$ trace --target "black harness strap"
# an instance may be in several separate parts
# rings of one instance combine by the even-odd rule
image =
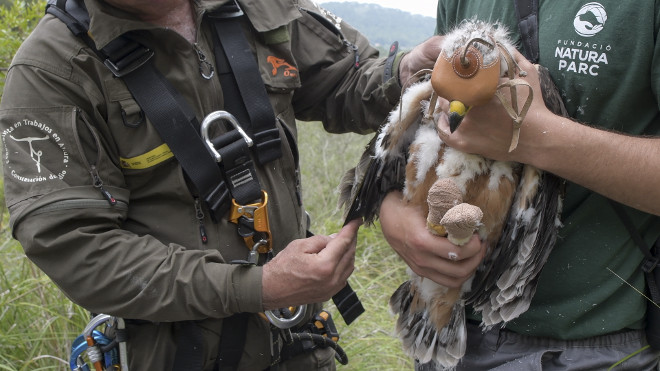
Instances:
[[[336,294],[332,298],[332,299],[347,325],[349,325],[359,317],[365,310],[359,298],[347,281],[345,286]]]
[[[275,124],[276,120],[257,64],[241,25],[244,14],[235,0],[224,5],[217,11],[208,16],[214,20],[216,33],[215,42],[221,45],[214,48],[217,68],[225,102],[226,110],[233,113],[252,135],[256,146],[255,154],[259,163],[263,165],[281,156],[281,140]]]
[[[236,370],[243,353],[247,333],[246,328],[249,317],[249,313],[238,313],[223,321],[223,328],[219,348],[219,352],[214,367],[213,371],[231,371]],[[227,336],[224,334],[232,334]]]
[[[215,220],[218,220],[229,211],[231,196],[220,169],[209,154],[196,129],[199,125],[191,109],[172,90],[170,85],[151,63],[147,62],[130,73],[124,74],[122,78],[138,103],[173,153],[213,213]]]
[[[202,334],[200,330],[194,321],[183,321],[175,323],[177,336],[177,344],[172,371],[195,371],[203,369],[203,352],[204,346]]]
[[[539,58],[538,19],[538,0],[514,0],[516,14],[518,18],[518,22],[523,48],[523,53],[527,59],[534,63],[538,63]]]

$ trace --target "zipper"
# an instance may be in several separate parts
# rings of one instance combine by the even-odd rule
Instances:
[[[345,39],[344,38],[343,43],[347,48],[348,48],[352,50],[354,54],[354,63],[353,67],[358,70],[360,66],[360,60],[358,51],[358,47],[356,45]]]
[[[116,205],[117,201],[103,186],[103,182],[100,177],[98,173],[97,169],[95,165],[91,165],[90,173],[92,177],[93,185],[99,190],[102,195],[108,202],[112,206]]]
[[[199,198],[195,197],[194,200],[195,210],[197,221],[198,219],[199,227],[200,237],[203,244],[206,244],[208,241],[208,237],[205,226],[204,225],[204,217],[205,217]]]
[[[193,43],[193,48],[196,53],[198,58],[199,70],[200,74],[204,79],[209,80],[214,76],[214,68],[212,64],[208,61],[206,56],[197,43]]]
[[[111,206],[115,206],[117,204],[117,200],[103,186],[103,182],[98,172],[96,165],[99,160],[101,144],[97,134],[92,127],[83,111],[75,107],[74,111],[79,114],[93,138],[95,142],[97,151],[97,158],[93,164],[88,161],[84,153],[84,148],[80,141],[79,136],[76,136],[76,141],[82,157],[85,163],[89,164],[89,172],[92,178],[92,185],[99,190],[102,195]]]

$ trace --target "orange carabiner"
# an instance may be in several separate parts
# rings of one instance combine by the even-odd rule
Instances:
[[[233,198],[230,214],[229,221],[238,225],[240,218],[244,218],[252,224],[252,228],[255,232],[263,235],[256,239],[253,234],[244,238],[247,248],[251,250],[255,245],[255,241],[265,240],[266,242],[258,247],[258,253],[268,253],[272,248],[272,242],[267,210],[268,198],[267,192],[262,189],[262,195],[261,202],[244,205],[239,205]]]

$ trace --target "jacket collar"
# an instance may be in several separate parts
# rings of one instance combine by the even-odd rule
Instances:
[[[302,16],[300,12],[297,0],[238,0],[241,7],[250,20],[254,28],[259,32],[264,32],[276,29],[291,22],[296,19]]]
[[[108,4],[102,0],[84,0],[90,16],[90,25],[89,30],[99,49],[104,47],[112,40],[125,33],[138,30],[148,30],[157,29],[158,26],[141,21],[133,14],[121,10]],[[302,16],[296,0],[238,0],[240,5],[255,29],[259,32],[266,32],[285,25]],[[193,0],[193,5],[199,22],[204,14],[212,11],[230,0]]]

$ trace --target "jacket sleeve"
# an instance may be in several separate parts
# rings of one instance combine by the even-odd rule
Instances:
[[[261,267],[246,268],[226,264],[220,252],[214,249],[201,250],[159,240],[151,235],[134,233],[124,228],[129,212],[131,195],[118,161],[115,143],[107,128],[105,102],[98,81],[90,77],[107,74],[101,62],[88,54],[75,56],[80,45],[61,40],[72,36],[62,23],[55,27],[38,29],[18,53],[9,71],[0,108],[0,123],[3,134],[5,193],[14,235],[21,243],[27,256],[57,284],[71,300],[91,311],[154,321],[170,321],[225,317],[238,312],[261,312]],[[114,206],[104,195],[92,174],[97,174],[105,191],[116,200]],[[74,54],[70,59],[63,55],[65,51]]]
[[[322,121],[327,131],[338,133],[350,131],[364,133],[376,130],[384,121],[389,113],[400,98],[401,86],[398,80],[398,62],[394,65],[392,77],[384,82],[384,74],[386,58],[378,58],[378,51],[370,45],[366,37],[338,17],[304,0],[300,2],[302,17],[292,23],[292,47],[300,72],[302,86],[294,94],[294,105],[298,119],[308,121]]]

